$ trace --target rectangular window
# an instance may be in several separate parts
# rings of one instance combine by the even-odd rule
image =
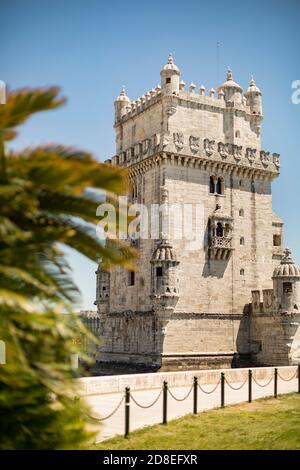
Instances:
[[[156,275],[157,277],[161,277],[163,273],[162,272],[162,267],[157,267],[156,270]]]
[[[134,286],[135,284],[135,272],[133,271],[129,271],[128,282],[128,286]]]
[[[167,76],[166,81],[167,84],[171,83],[171,79],[172,78],[168,77]]]
[[[281,236],[276,234],[274,234],[273,237],[273,246],[278,247],[282,246],[281,245]]]
[[[292,283],[288,282],[284,282],[283,285],[283,289],[284,293],[288,293],[292,292]]]

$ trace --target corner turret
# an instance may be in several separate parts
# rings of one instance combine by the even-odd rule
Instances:
[[[180,87],[180,71],[178,67],[174,63],[172,54],[170,52],[167,64],[163,68],[160,73],[161,77],[161,85],[162,93],[166,95],[174,95],[172,94],[178,95]]]
[[[261,115],[262,115],[262,94],[260,90],[256,85],[252,76],[250,83],[250,84],[245,94],[247,106],[249,106],[252,114]]]

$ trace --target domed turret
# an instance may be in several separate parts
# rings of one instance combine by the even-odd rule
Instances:
[[[125,91],[125,87],[123,86],[119,95],[116,99],[114,103],[115,107],[115,119],[116,121],[120,120],[123,115],[125,111],[127,106],[130,104],[130,100],[127,96]]]
[[[226,102],[239,103],[243,102],[242,101],[242,90],[241,86],[234,81],[232,71],[228,68],[227,74],[227,78],[226,82],[221,85],[218,89],[218,91],[219,95],[221,90],[224,92],[224,97]]]
[[[153,253],[151,261],[152,269],[152,289],[151,298],[155,300],[155,303],[164,309],[172,309],[176,304],[179,296],[177,266],[179,263],[172,245],[166,239],[162,239],[159,243]]]
[[[291,257],[291,252],[288,248],[284,250],[284,255],[279,266],[274,269],[273,276],[274,292],[278,309],[283,311],[290,312],[300,310],[300,267],[295,264]]]
[[[254,80],[252,76],[250,83],[250,84],[245,94],[246,100],[247,100],[247,104],[250,108],[252,114],[262,115],[262,94],[260,90],[256,85]]]
[[[170,52],[167,64],[163,68],[160,73],[161,77],[161,81],[162,93],[169,95],[175,94],[176,95],[179,93],[180,71],[178,67],[174,63],[172,54]]]

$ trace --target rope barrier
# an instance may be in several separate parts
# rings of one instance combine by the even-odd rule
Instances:
[[[99,418],[99,417],[92,416],[88,414],[87,415],[88,418],[99,421],[101,422],[106,420],[113,416],[118,410],[122,404],[125,398],[124,394],[121,400],[118,404],[116,408],[108,415],[103,418]]]
[[[158,401],[160,397],[162,394],[163,390],[161,389],[158,395],[152,403],[148,405],[142,405],[135,399],[131,393],[130,392],[130,396],[133,402],[139,407],[144,409],[148,409],[155,405]]]
[[[286,382],[288,382],[292,380],[297,377],[297,368],[293,376],[288,379],[285,378],[280,375],[278,371],[278,377],[282,380]]]
[[[218,387],[220,384],[221,380],[219,380],[215,387],[210,391],[207,391],[203,389],[199,383],[198,384],[199,389],[204,393],[206,394],[210,394],[214,393],[214,392]]]
[[[243,388],[244,386],[248,381],[248,376],[241,386],[235,387],[232,386],[225,377],[225,381],[229,387],[233,390],[237,391]]]
[[[186,395],[182,398],[178,398],[175,396],[174,395],[168,387],[168,391],[169,393],[173,399],[179,402],[182,402],[188,398],[192,391],[194,387],[194,385],[192,385],[190,389]]]
[[[257,385],[262,388],[268,386],[272,381],[274,377],[272,376],[269,381],[268,383],[267,381],[267,383],[263,385],[258,383],[254,376],[252,376],[253,380],[256,384]]]

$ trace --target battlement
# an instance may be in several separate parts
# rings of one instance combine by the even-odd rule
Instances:
[[[252,291],[252,313],[257,314],[270,314],[275,313],[276,309],[275,297],[273,289],[265,289],[261,291],[257,290]]]

